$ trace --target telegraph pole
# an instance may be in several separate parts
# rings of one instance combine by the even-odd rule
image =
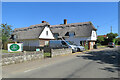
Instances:
[[[112,25],[111,27],[111,34],[112,32]]]
[[[97,26],[97,30],[99,27],[100,26]]]

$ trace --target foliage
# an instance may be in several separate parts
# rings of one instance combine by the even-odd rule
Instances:
[[[6,42],[7,42],[10,37],[12,31],[11,27],[13,26],[5,24],[1,24],[0,27],[1,25],[2,33],[2,44]]]
[[[116,39],[116,37],[119,35],[116,33],[109,33],[108,32],[107,37],[105,37],[101,36],[97,37],[97,43],[101,44],[102,45],[106,45],[110,42],[116,42],[117,44]]]
[[[99,36],[98,38],[97,36],[97,42],[100,43],[104,41],[104,37],[103,36]]]
[[[115,44],[118,45],[120,45],[120,38],[116,38],[115,40]]]
[[[113,42],[113,40],[119,35],[116,33],[108,33],[107,35],[109,42]]]

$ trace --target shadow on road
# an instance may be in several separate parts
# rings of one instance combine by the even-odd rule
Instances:
[[[89,55],[85,55],[81,56],[77,55],[76,57],[83,57],[85,59],[93,60],[100,64],[105,64],[105,63],[114,65],[112,66],[114,67],[109,67],[99,68],[102,70],[106,70],[110,72],[113,72],[120,71],[120,50],[118,49],[112,49],[114,50],[109,50],[95,51],[88,52],[85,54],[91,54]]]

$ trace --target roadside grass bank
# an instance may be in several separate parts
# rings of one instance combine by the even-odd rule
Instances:
[[[106,45],[101,45],[97,46],[97,48],[104,48],[108,46]]]
[[[2,49],[2,53],[22,53],[17,51],[18,52],[8,52],[8,50],[6,50]]]

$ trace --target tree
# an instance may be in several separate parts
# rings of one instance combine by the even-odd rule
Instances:
[[[107,35],[109,42],[113,42],[113,40],[119,35],[116,33],[111,33],[113,32],[107,34]]]
[[[115,40],[115,44],[118,45],[120,45],[120,38],[116,38]]]
[[[100,43],[104,41],[104,37],[102,36],[98,36],[97,38],[97,42]]]
[[[13,27],[11,25],[3,24],[0,25],[1,26],[2,32],[2,44],[3,44],[8,41],[8,40],[10,37],[12,31],[11,27]]]

